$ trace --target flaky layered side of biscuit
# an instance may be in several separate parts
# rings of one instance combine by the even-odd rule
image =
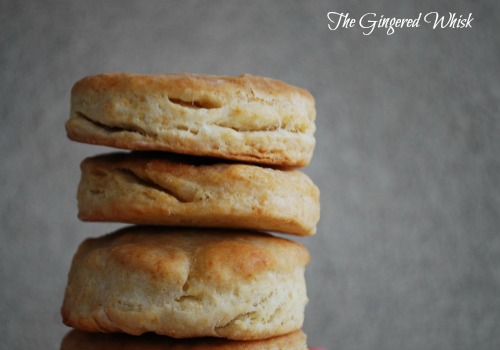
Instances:
[[[315,144],[315,101],[309,92],[276,80],[248,75],[233,77],[188,74],[138,75],[115,73],[84,78],[74,85],[71,96],[71,115],[66,124],[67,135],[71,140],[133,150],[159,150],[186,154],[216,157],[256,163],[298,167],[307,165],[312,157]]]
[[[64,324],[82,330],[96,332],[123,332],[135,335],[150,332],[181,338],[209,336],[240,340],[263,339],[288,333],[301,328],[307,299],[304,275],[304,269],[309,260],[309,253],[302,244],[265,234],[233,231],[133,227],[96,239],[89,239],[82,243],[74,257],[70,271],[62,311]]]
[[[320,214],[319,191],[307,175],[297,170],[281,170],[246,164],[213,162],[197,164],[192,159],[187,163],[183,157],[164,156],[160,154],[128,153],[117,153],[85,159],[81,165],[82,175],[78,191],[79,218],[86,221],[102,221],[157,225],[183,226],[226,227],[282,232],[298,235],[311,235],[315,233]]]

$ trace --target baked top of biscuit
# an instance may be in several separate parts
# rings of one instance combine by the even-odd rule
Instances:
[[[309,252],[301,243],[263,233],[229,230],[132,226],[101,237],[86,239],[79,248],[74,259],[75,264],[91,264],[90,268],[108,267],[106,263],[131,273],[146,274],[149,278],[187,287],[190,279],[203,281],[213,284],[220,290],[232,290],[237,282],[250,281],[260,274],[270,272],[289,273],[297,268],[306,266],[310,259]]]
[[[153,332],[179,338],[210,336],[241,340],[266,338],[287,333],[302,328],[304,306],[307,302],[304,275],[304,269],[310,258],[309,253],[302,244],[282,238],[255,232],[193,229],[175,229],[144,227],[130,227],[100,238],[88,239],[82,243],[74,257],[70,271],[62,311],[64,323],[78,329],[97,332],[123,332],[136,335],[148,332]]]
[[[315,100],[308,91],[273,79],[245,74],[237,77],[190,74],[141,75],[122,73],[112,73],[86,77],[79,81],[73,86],[71,94],[71,115],[66,124],[67,135],[71,140],[133,150],[156,150],[195,155],[217,157],[255,163],[297,167],[307,165],[311,159],[315,143]]]
[[[87,158],[81,164],[82,175],[78,190],[78,197],[79,218],[85,221],[123,222],[137,224],[178,226],[219,227],[272,231],[305,236],[314,234],[320,214],[319,191],[309,177],[301,171],[289,169],[277,169],[247,164],[234,163],[205,158],[178,156],[161,152],[152,153],[134,152],[130,153],[116,153]]]

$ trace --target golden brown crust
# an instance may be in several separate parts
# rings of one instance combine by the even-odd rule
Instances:
[[[134,150],[158,150],[187,154],[218,157],[242,161],[295,167],[307,165],[314,149],[315,113],[315,102],[310,92],[273,79],[251,76],[247,74],[237,77],[229,77],[188,74],[138,75],[119,73],[112,73],[87,77],[76,83],[72,90],[70,118],[66,124],[68,137],[76,141]]]
[[[281,336],[260,340],[241,341],[215,338],[178,339],[152,334],[147,334],[140,336],[132,336],[125,334],[108,334],[92,333],[75,330],[71,330],[63,339],[61,346],[61,350],[112,350],[116,349],[125,350],[264,350],[307,350],[307,338],[305,334],[302,330],[295,331]]]
[[[185,96],[206,96],[201,101],[205,101],[204,105],[214,107],[219,105],[219,101],[227,103],[235,96],[250,90],[253,99],[293,98],[297,93],[314,105],[314,98],[308,91],[271,78],[253,76],[249,74],[245,74],[235,77],[185,73],[176,74],[144,75],[121,73],[108,73],[83,78],[74,85],[71,91],[72,95],[85,94],[90,90],[97,92],[106,92],[112,90],[127,92],[131,90],[141,94],[169,93],[169,97],[189,101]],[[218,96],[217,102],[209,100],[209,96]]]
[[[82,174],[78,192],[79,217],[85,221],[104,221],[140,224],[179,226],[226,227],[280,232],[298,235],[311,235],[315,233],[320,214],[319,201],[319,190],[305,174],[296,170],[279,170],[254,165],[208,161],[195,163],[191,158],[188,163],[184,157],[167,156],[163,154],[137,153],[127,154],[117,153],[85,159],[81,164]]]
[[[301,244],[281,238],[253,232],[139,227],[131,227],[97,239],[89,239],[82,243],[73,259],[61,313],[65,324],[78,329],[96,332],[123,332],[137,335],[146,332],[153,332],[177,338],[210,336],[241,340],[262,339],[300,329],[302,325],[304,308],[307,301],[303,269],[310,259],[307,249]]]

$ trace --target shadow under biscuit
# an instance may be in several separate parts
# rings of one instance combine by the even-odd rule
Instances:
[[[126,350],[182,350],[186,349],[199,350],[203,349],[210,350],[234,350],[243,349],[247,350],[260,349],[307,349],[307,337],[301,329],[285,335],[262,340],[244,341],[240,341],[216,338],[206,338],[176,339],[149,333],[139,336],[135,336],[124,334],[93,333],[76,330],[72,330],[63,338],[60,350],[111,350],[115,349]]]

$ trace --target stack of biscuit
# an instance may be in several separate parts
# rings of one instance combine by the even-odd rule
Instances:
[[[79,218],[84,221],[115,222],[133,224],[116,232],[83,241],[73,258],[61,313],[65,324],[76,329],[65,344],[72,344],[71,339],[89,339],[86,332],[142,334],[150,332],[174,338],[214,337],[207,344],[225,342],[237,350],[239,342],[247,349],[252,344],[287,344],[286,349],[306,349],[305,335],[301,331],[307,299],[304,271],[310,257],[304,245],[271,233],[307,236],[314,235],[319,217],[319,191],[307,175],[296,169],[308,165],[315,145],[315,102],[309,92],[276,80],[248,75],[232,77],[186,74],[144,75],[113,73],[87,77],[75,83],[71,95],[71,115],[65,126],[70,140],[128,150],[87,158],[81,164],[81,178],[77,194]]]

